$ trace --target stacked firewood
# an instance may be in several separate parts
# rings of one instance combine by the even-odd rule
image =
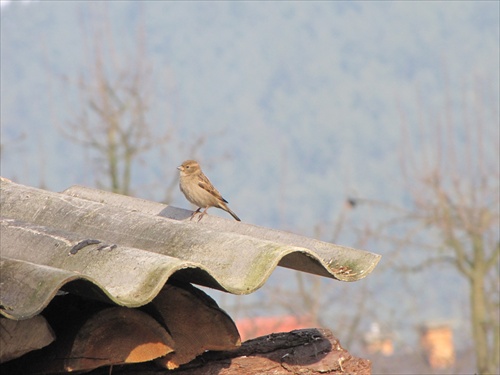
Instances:
[[[102,366],[153,361],[164,368],[173,369],[191,361],[200,354],[208,350],[230,350],[240,346],[240,337],[233,321],[213,300],[202,291],[187,284],[167,284],[151,303],[139,308],[127,308],[87,299],[71,294],[56,296],[42,314],[31,319],[18,321],[1,318],[1,361],[5,362],[17,358],[1,367],[25,374],[47,374],[78,371],[88,371]]]
[[[105,295],[97,300],[94,292],[91,299],[82,297],[82,293],[68,293],[54,297],[41,314],[30,319],[17,321],[4,318],[0,318],[0,374],[58,374],[70,372],[83,372],[96,375],[129,375],[133,374],[152,375],[172,373],[188,375],[201,374],[238,375],[253,374],[319,374],[324,373],[369,375],[371,371],[370,361],[351,356],[340,344],[330,331],[314,328],[269,335],[247,341],[241,345],[238,331],[232,319],[205,293],[189,284],[169,281],[162,290],[149,304],[135,308],[127,308],[107,303]],[[68,289],[88,291],[88,285],[80,289],[77,282]]]

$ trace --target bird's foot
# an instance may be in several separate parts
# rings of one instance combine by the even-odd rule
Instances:
[[[200,212],[201,208],[198,208],[197,210],[192,213],[190,217],[190,222],[196,215],[196,214]]]
[[[207,211],[209,207],[206,207],[204,211],[200,213],[198,220],[198,222],[200,221],[205,214],[207,214]],[[201,209],[200,207],[199,211]]]

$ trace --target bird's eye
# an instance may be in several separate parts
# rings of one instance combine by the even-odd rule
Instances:
[[[186,169],[190,168],[188,167],[190,166],[186,166]]]

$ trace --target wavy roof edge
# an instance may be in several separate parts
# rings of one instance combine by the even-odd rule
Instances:
[[[0,195],[2,220],[1,263],[0,313],[9,318],[24,319],[37,314],[47,305],[60,289],[81,279],[97,287],[97,293],[101,293],[118,305],[136,307],[150,302],[172,276],[190,282],[218,289],[235,294],[248,294],[260,288],[278,265],[344,281],[359,280],[371,272],[380,260],[380,255],[336,245],[288,233],[224,219],[209,215],[200,222],[189,222],[190,211],[140,199],[77,186],[71,187],[61,194],[20,185],[2,178]]]

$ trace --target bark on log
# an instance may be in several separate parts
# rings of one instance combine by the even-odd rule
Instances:
[[[55,334],[43,316],[36,316],[30,319],[18,321],[4,318],[0,318],[0,364],[19,357],[31,351],[45,347],[55,340]]]
[[[206,374],[228,375],[285,374],[348,374],[371,375],[371,361],[354,357],[340,345],[338,339],[334,337],[331,331],[324,329],[307,329],[293,331],[288,333],[277,333],[247,341],[238,349],[232,352],[214,353],[208,353],[190,364],[190,368],[180,369],[174,373],[183,375]]]
[[[192,360],[207,350],[230,350],[241,346],[240,337],[234,322],[225,312],[218,307],[214,300],[200,290],[188,284],[174,286],[167,284],[160,294],[153,300],[152,305],[156,307],[169,331],[175,343],[175,351],[162,358],[156,360],[157,364],[169,369],[173,369]]]

